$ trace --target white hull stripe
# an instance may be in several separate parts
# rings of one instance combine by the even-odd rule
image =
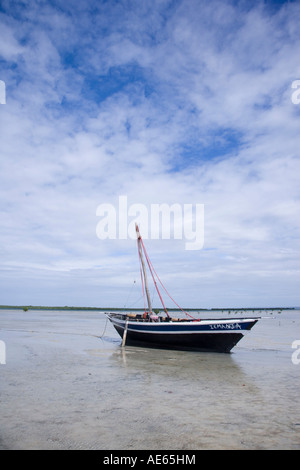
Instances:
[[[197,325],[189,323],[188,325],[184,323],[172,325],[150,324],[147,328],[143,328],[143,323],[136,324],[128,322],[128,331],[139,333],[180,335],[183,334],[219,334],[234,333],[245,334],[248,330],[241,327],[239,323],[235,322],[225,323],[208,323],[205,325],[197,323]],[[124,330],[125,326],[125,322],[121,320],[120,322],[116,319],[112,319],[113,324]],[[195,328],[196,326],[200,326],[200,328]],[[205,326],[205,328],[201,327]],[[189,326],[186,328],[184,327]]]

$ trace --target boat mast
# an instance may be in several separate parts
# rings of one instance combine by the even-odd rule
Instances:
[[[135,224],[137,237],[139,254],[142,266],[145,284],[145,287],[148,305],[150,316],[152,313],[152,309],[149,291],[147,277],[146,270],[143,257],[141,242],[141,237],[138,226],[139,225]]]

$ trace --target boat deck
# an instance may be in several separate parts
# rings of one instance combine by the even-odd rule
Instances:
[[[219,318],[185,318],[187,317],[182,318],[163,316],[158,316],[155,322],[205,322],[207,321],[212,322],[228,321],[232,322],[242,320],[249,320],[249,317]],[[144,314],[124,313],[108,312],[107,315],[110,315],[121,320],[126,320],[140,322],[149,322],[150,319],[148,315],[145,319]],[[251,316],[251,320],[257,320],[262,317],[255,317]]]

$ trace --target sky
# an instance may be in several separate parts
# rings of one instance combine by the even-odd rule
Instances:
[[[204,207],[203,244],[197,249],[187,249],[183,228],[181,240],[171,230],[169,238],[161,235],[164,221],[158,228],[159,237],[148,235],[143,239],[150,258],[163,284],[182,308],[294,307],[300,305],[300,104],[297,81],[300,77],[300,2],[296,1],[112,0],[53,0],[1,0],[0,5],[0,74],[2,97],[0,108],[0,304],[107,307],[144,307],[136,242],[131,236],[120,236],[120,223],[135,224],[134,208],[145,208],[149,223],[154,205]],[[116,236],[99,237],[99,222],[110,223],[98,206],[115,208]],[[164,299],[169,307],[175,306],[169,299]],[[127,209],[119,204],[126,199]],[[151,287],[154,305],[158,304]]]

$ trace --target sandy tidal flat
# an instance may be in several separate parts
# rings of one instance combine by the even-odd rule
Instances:
[[[297,352],[291,344],[300,338],[300,311],[267,312],[255,312],[255,316],[264,316],[245,338],[228,354],[181,352],[129,347],[120,348],[121,340],[103,313],[79,311],[44,311],[0,310],[0,339],[6,345],[6,364],[0,364],[0,449],[154,449],[174,450],[219,449],[300,449],[300,364],[293,364],[292,355],[297,358]],[[199,315],[207,317],[214,316],[213,312]],[[234,316],[234,313],[223,312],[222,316]]]

